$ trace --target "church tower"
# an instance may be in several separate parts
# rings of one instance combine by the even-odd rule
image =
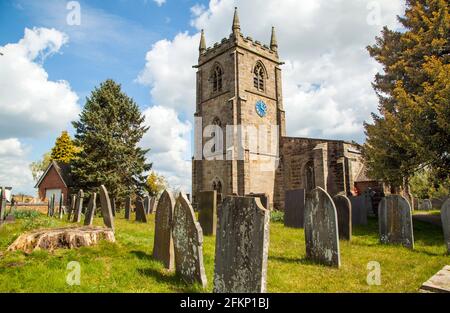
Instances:
[[[271,162],[276,166],[279,157],[278,150],[281,137],[285,136],[285,115],[283,107],[280,61],[278,55],[278,46],[274,27],[272,31],[269,45],[264,45],[260,42],[242,34],[237,8],[235,9],[230,36],[210,47],[206,46],[205,34],[202,29],[199,50],[198,64],[194,66],[197,70],[195,126],[195,139],[196,143],[192,174],[192,188],[193,202],[196,203],[196,194],[201,191],[216,190],[223,196],[230,195],[266,194],[272,208],[275,178],[275,167],[265,166]],[[242,148],[237,150],[238,142],[242,142]],[[266,130],[266,138],[261,137]],[[276,145],[276,149],[270,148]]]

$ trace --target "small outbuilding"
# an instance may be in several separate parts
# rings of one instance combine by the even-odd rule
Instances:
[[[71,187],[73,186],[72,181],[71,173],[69,164],[61,163],[63,162],[52,161],[49,165],[36,184],[35,188],[38,188],[38,192],[39,198],[43,201],[50,199],[54,195],[59,200],[61,194],[65,195],[64,196],[64,203],[67,203],[68,196],[71,192]]]

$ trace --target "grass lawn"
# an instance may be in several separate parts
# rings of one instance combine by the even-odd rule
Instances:
[[[0,292],[202,292],[201,288],[184,284],[178,276],[163,269],[162,265],[152,259],[154,215],[150,217],[147,225],[124,220],[120,213],[116,219],[116,244],[104,242],[98,246],[73,250],[58,250],[52,254],[45,251],[35,252],[29,255],[19,252],[5,252],[8,246],[23,232],[32,229],[54,227],[70,224],[56,219],[50,219],[43,215],[30,219],[17,219],[16,223],[3,225],[0,229]],[[329,268],[311,263],[305,260],[305,246],[303,229],[287,229],[280,222],[271,223],[267,292],[416,292],[420,285],[444,266],[450,263],[450,257],[447,256],[441,229],[435,226],[419,222],[414,222],[415,250],[411,251],[402,247],[381,245],[378,241],[378,228],[375,220],[370,220],[368,226],[355,228],[352,243],[340,241],[342,267],[338,269]],[[204,259],[208,281],[207,292],[211,292],[214,267],[214,247],[215,241],[213,237],[204,237]],[[381,286],[370,286],[366,284],[367,263],[374,260],[381,264]],[[78,261],[81,265],[81,284],[77,286],[69,286],[66,282],[67,264],[72,261]],[[102,220],[96,217],[95,224],[102,225]]]

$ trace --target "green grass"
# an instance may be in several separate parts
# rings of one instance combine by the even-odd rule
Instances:
[[[95,247],[87,247],[75,250],[59,250],[53,253],[41,251],[27,255],[21,252],[5,252],[8,246],[24,231],[37,228],[56,227],[70,224],[41,215],[24,219],[17,219],[15,224],[5,224],[0,229],[0,292],[201,292],[200,286],[188,286],[178,276],[163,269],[162,265],[152,259],[154,216],[150,217],[148,225],[124,220],[121,216],[116,218],[116,244],[104,242]],[[371,219],[368,226],[355,229],[352,243],[340,241],[342,267],[338,269],[313,264],[305,260],[304,230],[285,228],[281,222],[271,222],[267,288],[269,292],[416,292],[420,285],[444,266],[450,263],[450,257],[445,254],[446,250],[441,229],[424,223],[415,222],[414,229],[416,250],[412,251],[398,246],[379,245],[376,221]],[[204,237],[204,259],[208,283],[207,292],[211,292],[214,267],[214,237]],[[377,261],[381,264],[382,286],[370,286],[366,284],[367,264],[371,261]],[[67,265],[71,260],[81,263],[81,286],[70,286],[66,283]],[[94,224],[101,225],[103,220],[96,218]]]

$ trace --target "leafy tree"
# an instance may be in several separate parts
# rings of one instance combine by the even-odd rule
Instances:
[[[442,198],[450,195],[450,179],[442,182],[436,181],[435,177],[431,171],[427,168],[419,171],[411,178],[410,182],[411,188],[411,192],[417,197],[421,199],[436,198]]]
[[[450,25],[449,4],[448,0],[407,0],[405,16],[398,18],[405,31],[394,31],[385,27],[373,46],[367,48],[371,56],[383,65],[383,72],[376,75],[373,86],[379,97],[379,115],[373,114],[373,124],[365,124],[367,139],[362,151],[368,167],[369,175],[396,185],[400,185],[403,177],[407,179],[426,166],[440,182],[445,181],[450,175]]]
[[[147,180],[147,186],[146,186],[148,191],[151,196],[155,196],[162,192],[162,191],[168,187],[168,185],[166,180],[164,176],[160,175],[159,176],[156,172],[152,171],[148,177]]]
[[[32,173],[33,179],[35,181],[37,181],[41,176],[47,168],[51,162],[52,161],[50,152],[46,152],[42,157],[42,159],[31,163],[29,166]]]
[[[82,149],[72,163],[72,172],[76,185],[87,190],[91,190],[103,184],[107,187],[112,197],[120,201],[128,194],[144,191],[146,184],[146,173],[151,169],[151,164],[146,163],[145,155],[149,150],[140,148],[138,144],[148,128],[143,126],[144,118],[134,100],[121,91],[121,86],[112,80],[107,80],[94,90],[88,98],[78,121],[72,122],[76,131],[74,143]]]
[[[63,131],[60,136],[56,140],[55,145],[52,149],[51,152],[51,156],[52,160],[60,161],[61,162],[68,163],[73,159],[75,155],[78,150],[76,146],[74,144],[67,131]]]

